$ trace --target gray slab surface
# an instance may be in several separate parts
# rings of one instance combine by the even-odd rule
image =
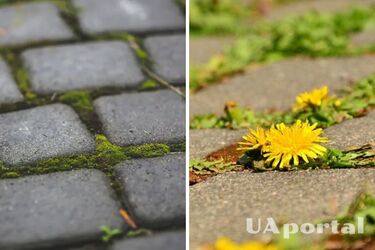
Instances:
[[[0,114],[0,160],[11,165],[17,165],[30,163],[53,157],[76,155],[95,151],[95,139],[88,131],[79,119],[78,115],[68,106],[61,104],[54,104],[10,113]]]

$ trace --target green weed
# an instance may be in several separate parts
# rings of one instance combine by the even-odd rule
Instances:
[[[201,67],[191,67],[191,72],[190,89],[197,90],[208,84],[218,81],[224,77],[242,71],[248,64],[273,61],[288,57],[300,55],[315,57],[339,56],[355,54],[363,51],[354,49],[350,46],[349,39],[349,35],[375,25],[375,7],[371,8],[356,8],[343,13],[329,14],[323,14],[314,12],[310,12],[298,17],[286,18],[276,23],[260,23],[240,36],[233,46],[228,49],[224,54],[212,57],[209,62]]]
[[[360,81],[352,86],[342,90],[339,99],[332,99],[324,103],[318,107],[309,107],[299,110],[291,110],[283,113],[277,112],[270,113],[264,112],[257,112],[253,110],[233,105],[226,105],[224,109],[224,115],[218,116],[213,114],[201,115],[196,116],[191,120],[190,127],[193,129],[208,128],[231,128],[235,129],[240,128],[257,127],[269,127],[273,124],[280,123],[291,124],[298,120],[307,120],[311,123],[317,123],[320,128],[325,128],[341,122],[345,120],[360,116],[367,112],[375,106],[375,75],[372,75]]]
[[[238,170],[239,168],[240,167],[235,164],[231,163],[227,163],[222,160],[210,161],[194,159],[191,159],[189,165],[189,170],[195,173],[200,174],[201,174],[224,173],[229,171]]]
[[[101,226],[100,229],[101,230],[103,234],[101,238],[103,242],[109,242],[115,238],[116,237],[120,236],[122,233],[123,232],[119,229],[113,229],[107,226]]]
[[[168,145],[160,144],[150,144],[126,147],[121,147],[113,144],[103,135],[96,135],[96,150],[95,154],[82,155],[66,157],[58,157],[52,158],[32,164],[14,167],[5,165],[4,163],[0,164],[0,178],[13,178],[17,176],[22,176],[36,174],[41,174],[60,171],[66,171],[76,169],[89,168],[93,168],[101,170],[107,173],[110,173],[113,166],[125,160],[133,158],[142,158],[162,156],[170,152]]]

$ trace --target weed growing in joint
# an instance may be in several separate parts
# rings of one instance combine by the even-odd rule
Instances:
[[[330,222],[326,221],[322,224],[302,223],[299,234],[298,230],[299,225],[292,223],[298,229],[290,234],[290,237],[285,237],[285,227],[292,224],[284,224],[283,227],[275,225],[276,233],[275,237],[268,242],[262,241],[246,241],[242,243],[238,243],[227,237],[222,237],[218,239],[213,243],[201,247],[200,250],[297,250],[304,249],[308,250],[325,249],[371,249],[375,242],[375,197],[371,193],[362,192],[353,202],[346,213],[342,215],[338,215],[336,219]],[[318,229],[327,225],[332,226],[331,231],[327,238],[328,231],[319,239],[311,240],[301,239],[303,231],[303,225],[315,227]]]
[[[356,54],[365,52],[365,51],[354,49],[350,46],[349,37],[352,33],[359,32],[375,23],[375,14],[374,7],[367,8],[354,8],[344,13],[324,14],[314,12],[310,12],[301,16],[287,18],[274,23],[260,23],[252,28],[248,28],[230,48],[222,55],[218,55],[211,58],[209,62],[201,67],[191,67],[190,79],[190,86],[192,90],[198,90],[206,85],[219,81],[223,78],[241,71],[250,64],[262,62],[273,61],[292,56],[301,55],[313,57],[324,56],[336,56]]]
[[[113,229],[107,226],[101,226],[100,229],[101,230],[103,234],[101,238],[103,242],[109,243],[107,242],[109,242],[115,238],[118,237],[122,235],[122,231],[119,229]]]
[[[325,128],[351,118],[362,116],[375,106],[375,76],[373,75],[358,82],[353,86],[341,91],[339,98],[334,96],[329,96],[328,88],[324,86],[322,88],[313,90],[308,93],[303,93],[296,97],[296,102],[292,110],[282,113],[278,113],[256,112],[252,110],[240,107],[232,102],[228,102],[225,107],[225,115],[221,116],[211,115],[199,115],[193,118],[190,124],[191,129],[208,128],[234,128],[232,129],[251,127],[269,127],[273,124],[282,123],[291,124],[298,120],[307,120],[311,123],[317,123],[319,128]]]
[[[329,139],[321,136],[322,129],[316,129],[317,124],[310,125],[308,122],[302,122],[299,120],[291,126],[287,126],[283,123],[274,125],[268,130],[260,128],[256,130],[249,129],[249,133],[243,137],[244,141],[239,142],[238,150],[245,153],[238,161],[237,163],[256,170],[287,170],[299,168],[301,169],[316,168],[341,168],[346,167],[375,166],[375,153],[371,149],[371,145],[366,145],[359,148],[347,151],[342,151],[332,148],[327,148],[321,145],[328,142]]]
[[[95,168],[103,171],[106,173],[110,174],[112,167],[122,161],[134,158],[142,158],[162,156],[170,152],[168,145],[162,144],[148,144],[136,146],[122,147],[113,144],[103,135],[96,135],[96,153],[91,155],[82,155],[67,157],[59,157],[53,158],[25,166],[10,167],[5,165],[4,163],[0,164],[0,178],[12,178],[25,175],[49,173],[50,172],[65,171],[84,168]]]

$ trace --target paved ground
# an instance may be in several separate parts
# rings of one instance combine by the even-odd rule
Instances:
[[[374,44],[375,40],[375,31],[374,29],[370,29],[363,32],[356,34],[352,36],[351,41],[354,46],[362,47],[371,46]]]
[[[338,212],[342,212],[353,200],[358,192],[364,189],[375,190],[375,169],[342,169],[340,170],[323,170],[287,172],[252,173],[246,172],[225,174],[210,178],[209,180],[195,185],[190,188],[190,237],[191,249],[194,249],[200,245],[214,241],[217,237],[227,236],[239,241],[254,237],[265,240],[269,239],[270,235],[261,235],[251,236],[246,232],[245,223],[245,218],[264,218],[272,216],[280,222],[318,222],[318,220],[333,218]],[[347,121],[324,130],[325,135],[331,140],[330,146],[345,149],[370,143],[375,144],[375,136],[373,127],[375,111],[371,111],[367,116]],[[239,141],[247,130],[207,129],[190,131],[190,157],[195,158],[201,158],[223,147]]]
[[[198,65],[207,63],[212,56],[222,53],[233,44],[236,39],[234,36],[225,36],[221,37],[219,36],[215,37],[211,36],[209,37],[194,37],[190,38],[190,49],[189,54],[190,52],[189,58],[191,65]]]
[[[190,143],[189,147],[190,149],[189,153],[191,158],[201,158],[209,154],[226,146],[236,143],[247,133],[247,129],[234,130],[222,129],[199,129],[195,130],[190,130]]]
[[[342,149],[348,149],[352,147],[356,147],[367,144],[372,144],[375,148],[375,132],[374,128],[375,120],[375,111],[372,111],[364,117],[346,121],[340,124],[335,125],[326,129],[324,133],[331,141],[329,144],[330,146],[335,147]]]
[[[103,1],[98,0],[45,1],[37,2],[22,0],[15,4],[1,4],[0,9],[0,221],[0,250],[34,249],[94,250],[121,249],[184,249],[185,241],[185,152],[170,152],[169,146],[182,145],[185,141],[185,100],[173,91],[156,87],[144,89],[142,84],[151,79],[147,72],[154,72],[172,85],[185,85],[185,18],[183,8],[171,0],[144,0],[140,1],[116,0]],[[164,144],[168,154],[155,158],[127,159],[117,165],[106,162],[103,155],[112,154],[110,161],[116,162],[116,151],[131,146],[133,151],[142,150],[139,145],[148,148],[147,144]],[[148,229],[152,234],[131,238],[126,236],[128,231],[133,230],[132,225],[120,216],[119,209],[124,209],[139,228]],[[101,243],[102,226],[123,230],[113,243]],[[95,134],[103,134],[114,146],[96,153]],[[69,162],[88,167],[69,171],[59,171],[69,169],[69,165],[61,168],[61,158],[70,156]],[[143,62],[137,46],[142,46],[150,61]],[[134,40],[128,40],[124,32],[134,35]],[[41,161],[49,161],[41,173]],[[97,166],[90,165],[94,155]],[[66,12],[73,7],[80,10]]]
[[[0,59],[0,86],[2,91],[0,93],[0,103],[4,103],[22,101],[23,97],[21,93],[18,89],[11,75],[9,67],[8,67],[2,59]]]
[[[315,223],[325,219],[331,219],[338,213],[346,209],[362,189],[367,187],[375,191],[375,169],[347,169],[345,170],[324,170],[283,172],[249,173],[245,172],[237,173],[229,173],[217,176],[190,188],[190,237],[191,249],[195,249],[198,245],[211,242],[221,236],[226,236],[238,241],[256,237],[263,240],[263,235],[254,236],[246,232],[246,218],[262,218],[273,217],[280,222],[290,222],[301,223],[308,222]]]
[[[282,172],[278,171],[265,173],[233,172],[216,176],[190,187],[190,239],[191,249],[195,249],[200,245],[212,242],[221,236],[226,236],[240,242],[251,238],[270,239],[270,235],[249,235],[246,230],[245,218],[260,218],[273,217],[280,222],[318,222],[324,219],[331,219],[347,208],[359,192],[366,188],[375,191],[375,169],[346,169]],[[372,66],[375,61],[375,57],[370,54],[356,57],[315,59],[293,58],[247,70],[242,74],[227,78],[222,82],[210,86],[190,95],[190,116],[209,113],[222,114],[225,102],[231,100],[236,101],[239,105],[253,108],[257,110],[286,110],[291,108],[297,94],[327,84],[334,94],[354,81],[367,77],[375,72]],[[324,133],[331,141],[330,146],[345,149],[370,143],[375,144],[374,124],[375,110],[364,117],[350,120],[326,129]],[[190,157],[201,158],[221,148],[239,141],[247,130],[203,129],[201,130],[190,130]],[[317,1],[298,1],[269,11],[267,18],[274,20],[287,16],[313,9],[324,12],[341,11],[360,1],[344,0]],[[223,48],[229,44],[228,40],[211,37],[200,37],[193,41],[190,50],[195,65],[207,61],[209,56],[222,52]],[[352,37],[352,46],[372,46],[374,41],[374,31],[370,29]],[[375,2],[366,0],[359,3],[366,6]]]
[[[271,109],[284,110],[290,109],[295,101],[295,96],[304,91],[308,91],[326,85],[333,91],[338,90],[343,88],[352,82],[366,77],[375,72],[372,66],[375,62],[375,56],[363,56],[365,57],[346,58],[308,59],[289,59],[276,63],[271,64],[255,69],[248,70],[243,74],[230,78],[219,84],[207,87],[190,97],[190,116],[211,113],[219,114],[223,113],[224,103],[229,100],[236,101],[239,105],[253,108],[257,110],[267,110]]]

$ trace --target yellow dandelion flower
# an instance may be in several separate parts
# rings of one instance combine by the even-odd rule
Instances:
[[[311,92],[306,92],[302,93],[296,97],[296,102],[294,108],[294,110],[300,110],[310,106],[319,106],[321,105],[323,101],[328,99],[328,87],[326,86],[320,87],[322,88],[312,90]]]
[[[335,100],[334,105],[334,106],[338,107],[342,105],[342,100],[339,99]]]
[[[216,241],[214,249],[217,250],[277,250],[278,248],[274,245],[270,244],[266,244],[262,242],[252,241],[247,242],[241,245],[235,243],[231,240],[227,238],[221,238]]]
[[[315,159],[324,154],[327,149],[317,143],[324,143],[329,142],[327,138],[320,136],[323,129],[316,129],[317,124],[310,125],[307,121],[303,123],[299,120],[289,127],[282,123],[271,127],[268,137],[270,144],[267,149],[269,150],[263,155],[267,158],[265,162],[272,162],[272,166],[275,167],[279,166],[281,168],[288,165],[292,159],[295,166],[299,165],[299,158],[302,158],[307,164],[310,159]]]
[[[238,143],[239,145],[237,149],[238,150],[249,151],[247,150],[259,149],[263,151],[265,151],[266,148],[268,144],[268,138],[267,140],[268,131],[267,131],[262,128],[258,128],[255,130],[249,128],[249,132],[247,135],[243,136],[244,141]]]

